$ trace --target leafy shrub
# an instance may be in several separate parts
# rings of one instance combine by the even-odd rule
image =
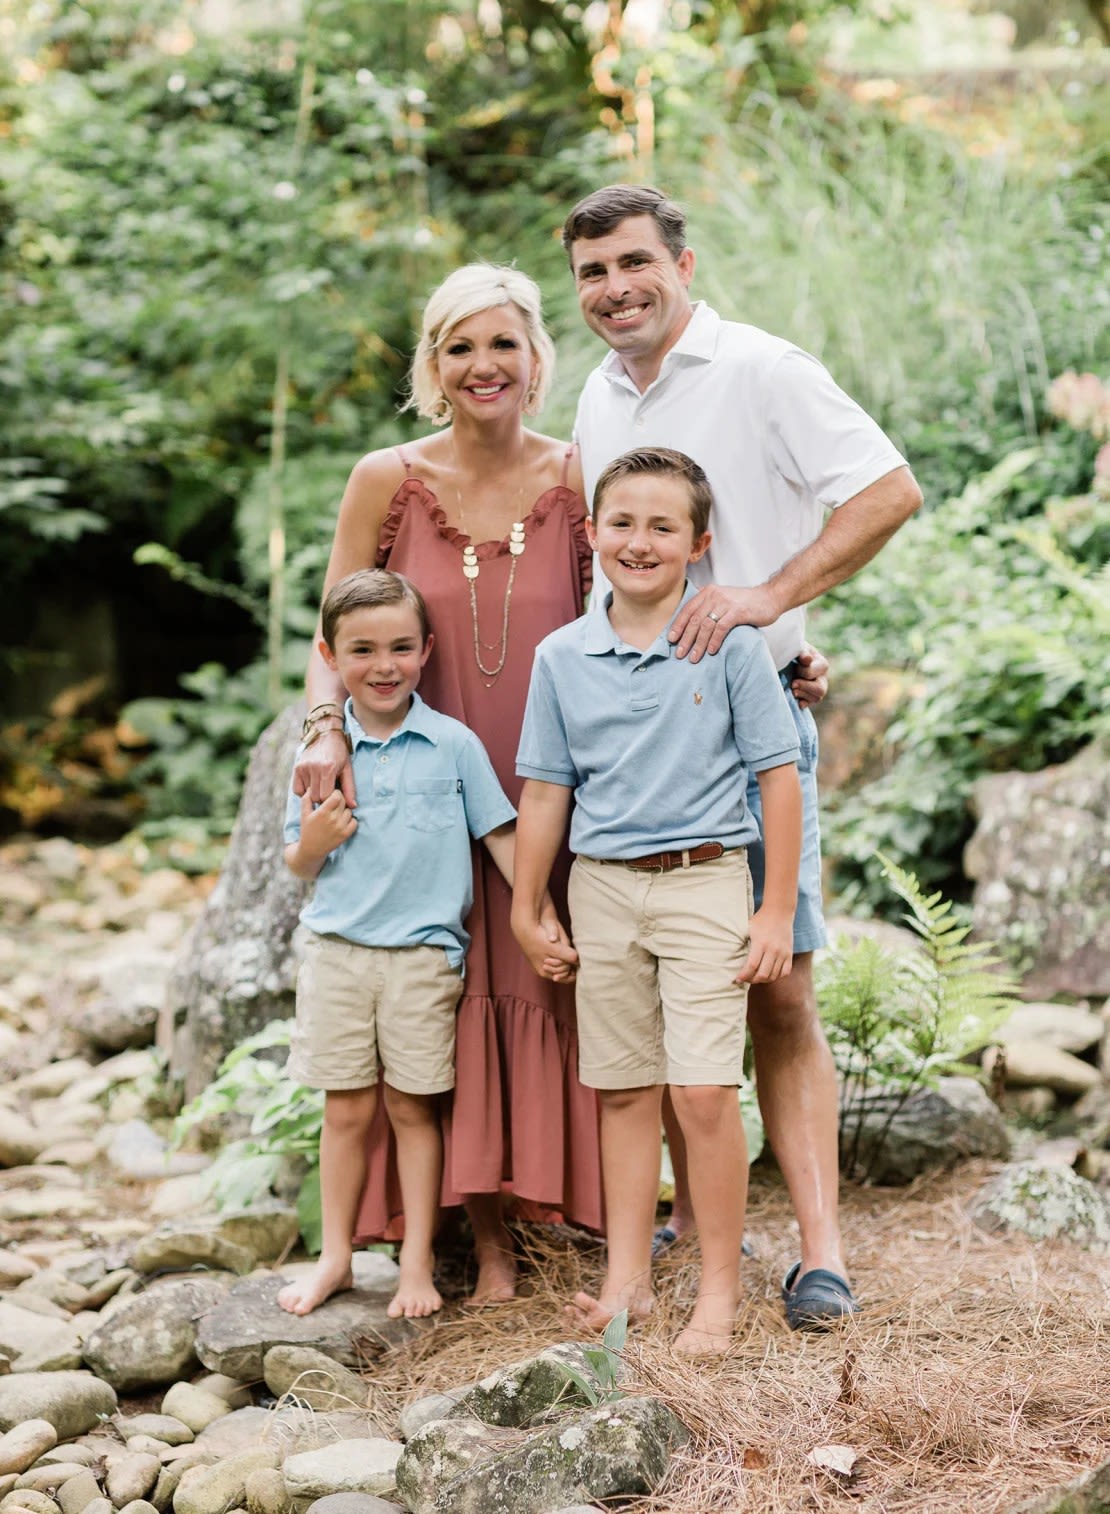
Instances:
[[[926,896],[914,875],[881,858],[883,877],[907,909],[902,917],[921,940],[919,950],[895,954],[866,937],[853,946],[836,945],[818,964],[817,985],[820,1012],[841,1081],[840,1120],[841,1167],[849,1174],[866,1178],[874,1167],[894,1118],[915,1090],[932,1085],[970,1053],[986,1045],[1016,1004],[1014,984],[998,971],[998,959],[989,945],[967,942],[969,930],[939,893]],[[869,1096],[895,1091],[885,1122],[874,1136],[864,1135]]]

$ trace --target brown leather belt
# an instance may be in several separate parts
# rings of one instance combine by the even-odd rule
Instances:
[[[708,842],[689,849],[663,852],[630,859],[599,859],[609,863],[624,866],[632,870],[658,872],[663,873],[719,858],[726,852],[725,846],[717,842]]]

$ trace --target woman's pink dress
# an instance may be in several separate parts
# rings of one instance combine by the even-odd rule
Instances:
[[[475,902],[467,924],[472,937],[457,1021],[456,1087],[446,1128],[443,1204],[459,1204],[466,1193],[507,1192],[515,1196],[514,1210],[528,1218],[564,1219],[599,1231],[604,1224],[596,1095],[578,1082],[573,988],[541,979],[532,971],[510,932],[511,893],[483,846],[475,849]],[[477,667],[468,581],[462,572],[462,549],[470,538],[448,525],[436,500],[400,453],[408,475],[392,500],[380,537],[377,564],[405,574],[421,589],[437,642],[421,677],[420,692],[430,706],[465,723],[483,741],[502,786],[515,805],[523,785],[515,772],[515,760],[535,648],[546,635],[581,614],[591,566],[582,499],[564,483],[542,493],[525,519],[525,551],[516,560],[504,668],[493,683]],[[398,1236],[402,1211],[390,1132],[380,1113],[370,1143],[368,1179],[356,1227],[360,1239]],[[499,661],[505,597],[511,562],[507,541],[478,544],[479,576],[475,582],[483,662],[490,669]],[[551,888],[565,921],[565,863]]]

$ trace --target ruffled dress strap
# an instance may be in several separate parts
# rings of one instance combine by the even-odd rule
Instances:
[[[379,568],[387,568],[408,505],[415,497],[428,505],[434,506],[434,500],[423,481],[413,471],[411,462],[402,446],[396,446],[394,450],[405,471],[405,477],[392,497],[385,517],[381,525],[374,565]]]

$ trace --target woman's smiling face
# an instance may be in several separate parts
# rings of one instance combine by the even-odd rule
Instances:
[[[508,408],[522,412],[535,367],[524,318],[514,304],[508,303],[482,311],[458,323],[440,343],[437,352],[437,367],[440,384],[446,398],[455,410],[474,415],[503,415]]]

